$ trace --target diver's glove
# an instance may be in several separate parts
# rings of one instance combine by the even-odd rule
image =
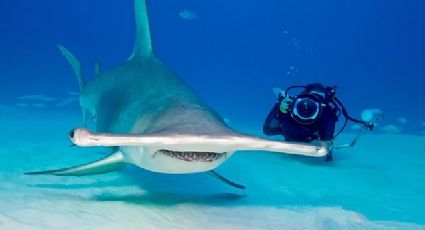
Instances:
[[[273,92],[275,96],[278,100],[278,103],[280,103],[279,107],[281,112],[283,113],[287,113],[289,110],[290,104],[292,103],[293,99],[288,95],[286,95],[286,92],[280,88],[273,88]]]
[[[280,103],[280,107],[279,107],[281,112],[283,113],[287,113],[289,111],[290,105],[293,101],[293,99],[289,97],[291,96],[287,96],[283,98]]]

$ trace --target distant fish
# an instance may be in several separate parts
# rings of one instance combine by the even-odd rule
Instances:
[[[29,107],[29,105],[25,103],[17,103],[16,106],[21,108],[25,108]]]
[[[56,104],[58,106],[65,106],[75,103],[79,101],[79,98],[77,97],[68,97]]]
[[[230,123],[230,119],[226,117],[223,119],[226,124],[229,124]]]
[[[34,94],[36,95],[29,95],[18,97],[19,100],[36,100],[46,102],[52,102],[57,100],[56,98],[45,96],[47,95],[38,94]]]
[[[396,120],[396,121],[403,124],[407,123],[407,119],[403,117],[401,117]]]
[[[401,132],[401,128],[394,125],[386,125],[382,127],[381,126],[380,130],[388,134],[399,134]]]
[[[421,125],[424,126],[425,126],[425,121],[421,121]]]
[[[185,20],[192,21],[198,18],[198,15],[193,12],[194,11],[186,10],[182,10],[184,11],[180,11],[179,14],[180,17]]]

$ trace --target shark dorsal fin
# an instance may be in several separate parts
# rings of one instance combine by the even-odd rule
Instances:
[[[135,10],[136,32],[136,38],[134,47],[131,55],[128,60],[139,59],[145,59],[152,56],[153,51],[150,32],[148,12],[147,11],[147,5],[146,0],[134,0]]]

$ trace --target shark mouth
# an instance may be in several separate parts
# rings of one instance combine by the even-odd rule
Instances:
[[[182,160],[191,162],[195,161],[204,162],[211,162],[219,159],[226,156],[226,152],[221,153],[211,152],[196,152],[178,151],[174,151],[162,149],[158,151],[154,154],[161,153],[170,157],[176,158]]]

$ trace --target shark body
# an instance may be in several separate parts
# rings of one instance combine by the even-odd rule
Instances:
[[[137,32],[135,47],[129,59],[124,63],[108,71],[100,72],[100,67],[96,68],[98,73],[93,80],[86,83],[81,71],[80,64],[73,54],[62,46],[58,46],[63,55],[71,65],[79,80],[81,92],[79,101],[85,118],[89,112],[96,122],[96,133],[83,128],[76,129],[70,132],[70,138],[73,143],[80,146],[115,146],[116,151],[105,158],[94,162],[69,168],[30,173],[34,174],[45,174],[79,176],[109,172],[129,163],[151,171],[163,173],[189,173],[210,171],[217,167],[239,150],[262,150],[319,157],[324,156],[329,152],[326,144],[319,144],[291,143],[269,140],[241,133],[229,127],[220,116],[207,105],[176,73],[155,56],[152,45],[149,27],[148,12],[145,0],[135,0],[135,5]]]

